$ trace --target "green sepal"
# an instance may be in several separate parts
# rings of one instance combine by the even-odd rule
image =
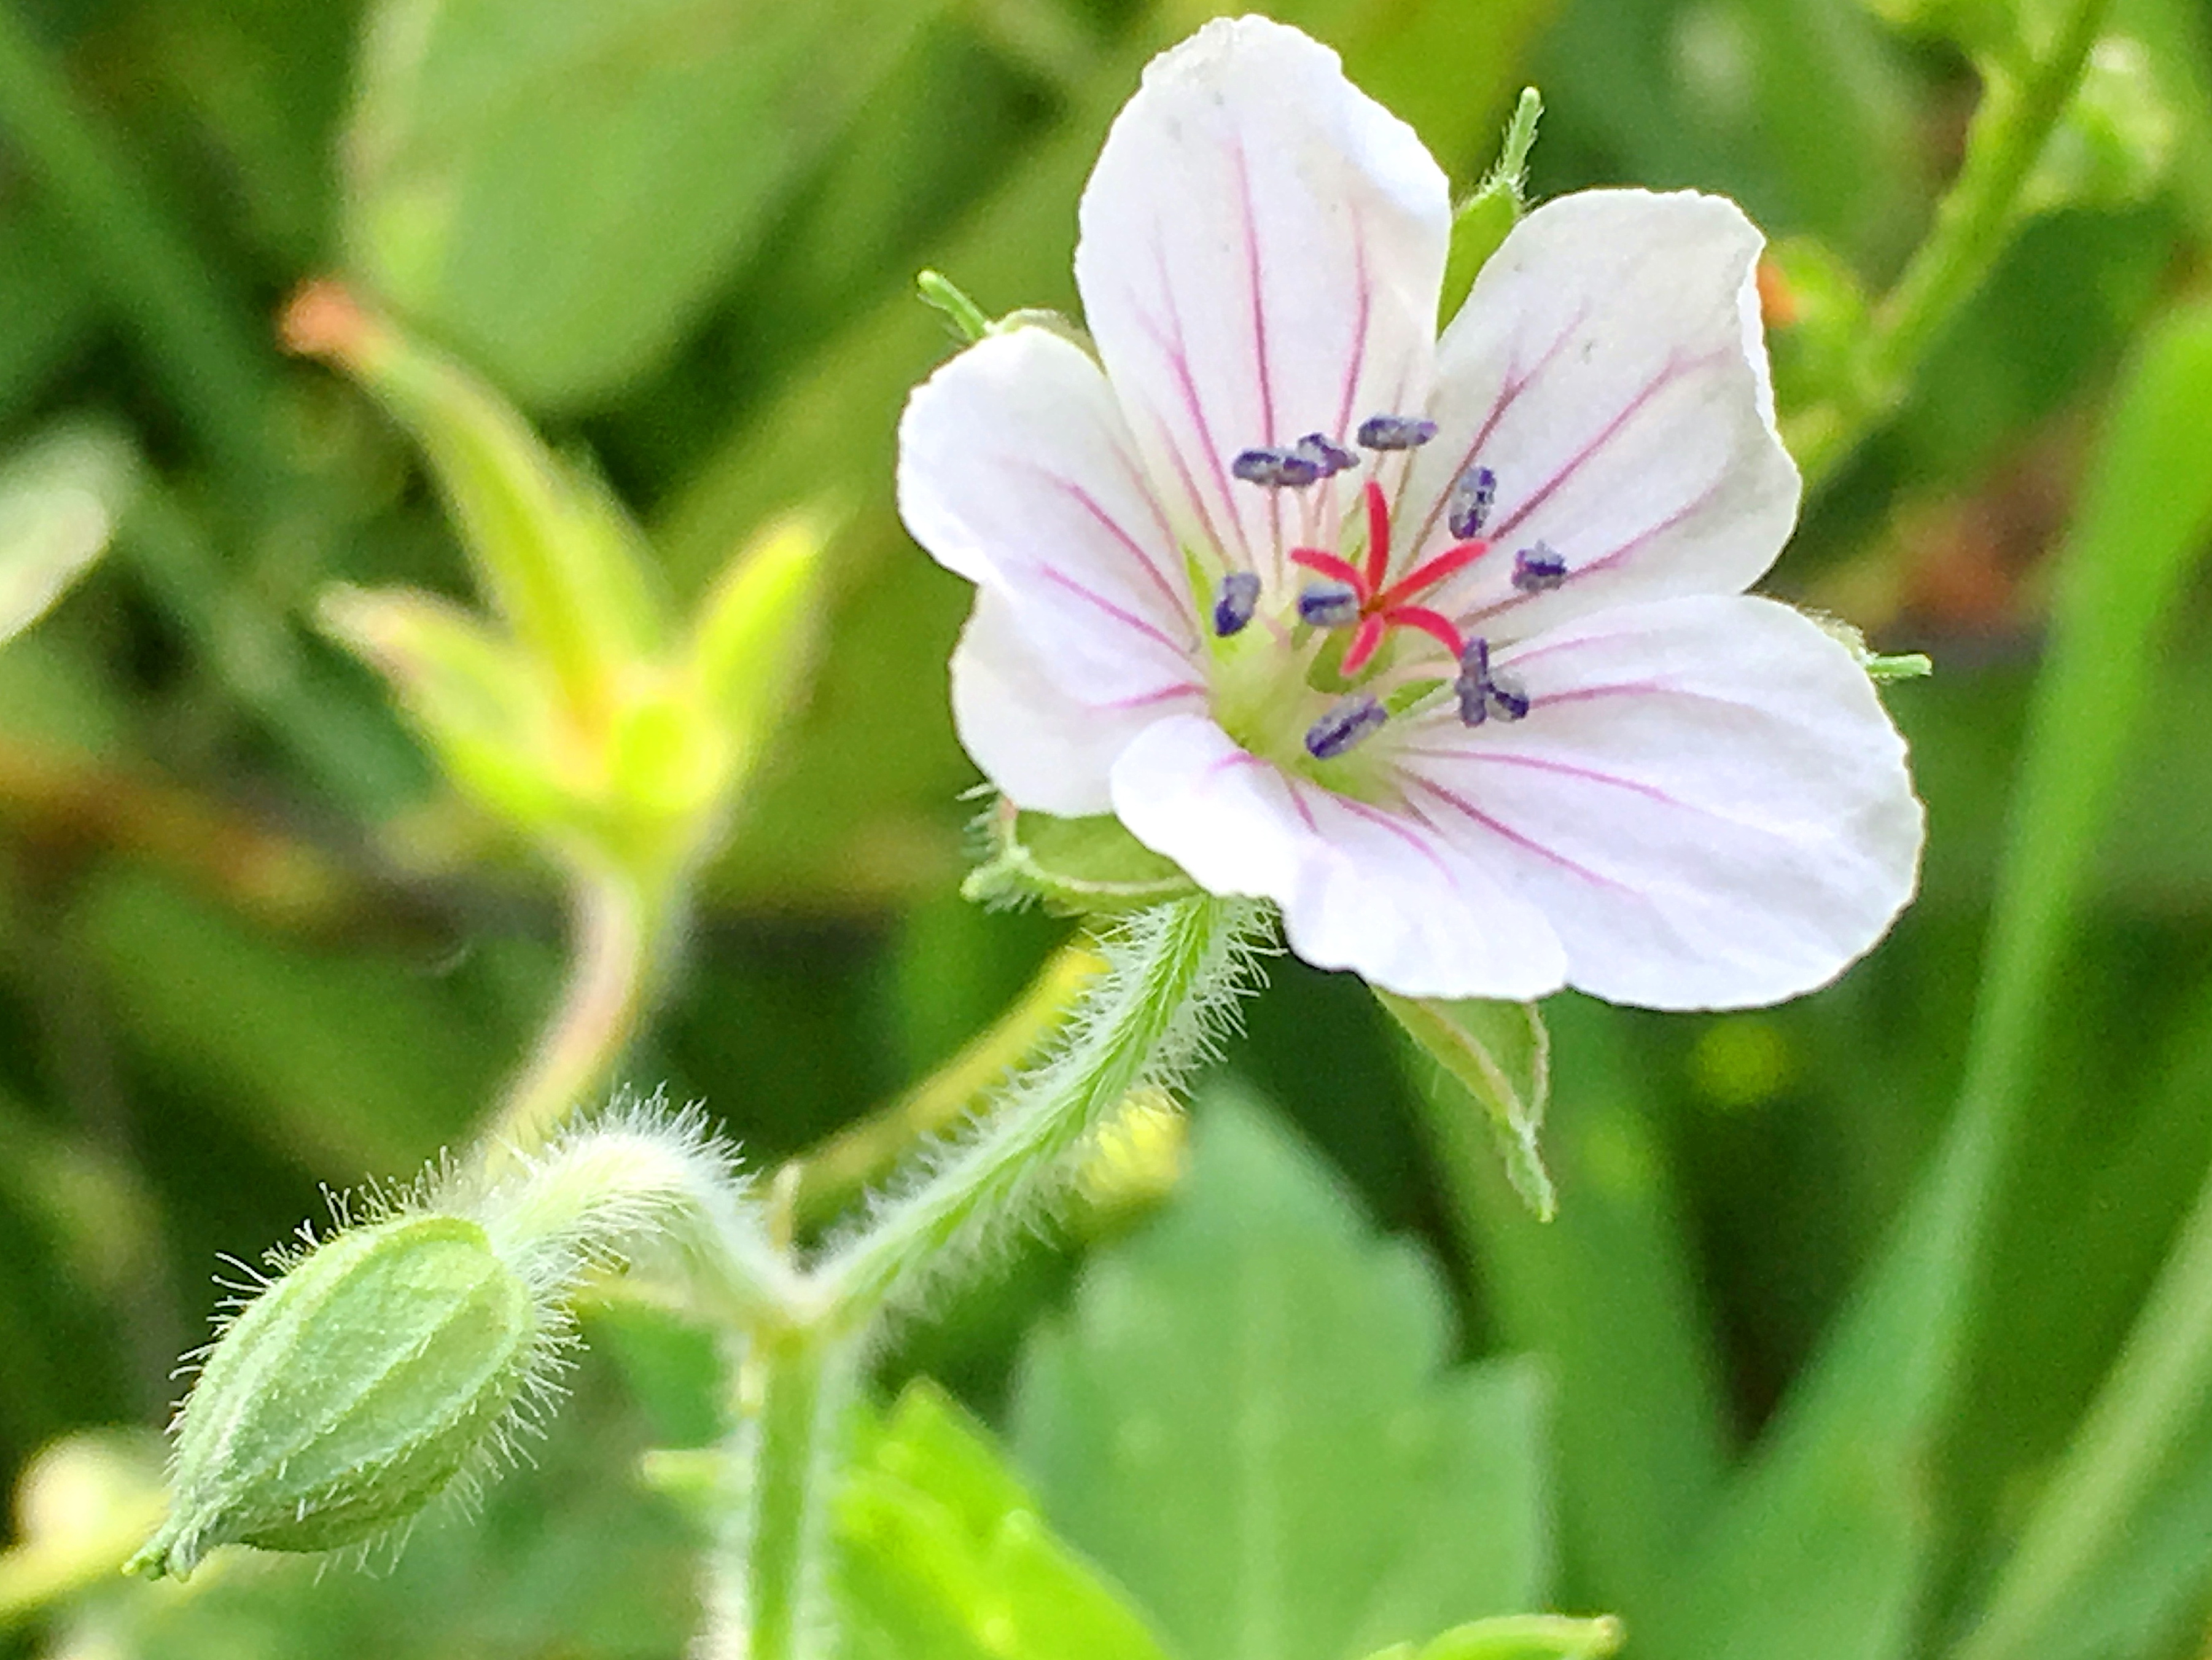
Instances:
[[[578,459],[555,454],[518,410],[463,366],[415,342],[387,321],[368,315],[340,290],[315,286],[301,295],[288,314],[287,337],[299,349],[330,358],[356,376],[418,442],[448,506],[483,593],[525,649],[552,674],[574,713],[588,722],[600,711],[611,678],[627,663],[657,654],[668,632],[665,608],[654,580],[655,564],[641,532],[594,471]]]
[[[1503,138],[1498,160],[1470,196],[1454,212],[1440,303],[1438,326],[1447,325],[1463,304],[1482,266],[1500,246],[1524,212],[1527,161],[1542,112],[1541,97],[1534,88],[1523,88]]]
[[[1541,1157],[1539,1139],[1549,1095],[1549,1038],[1537,1004],[1484,1000],[1413,999],[1374,987],[1375,996],[1409,1036],[1468,1091],[1488,1117],[1511,1185],[1539,1220],[1549,1221],[1556,1213],[1556,1190]]]
[[[149,1577],[185,1576],[210,1547],[239,1542],[278,1551],[318,1552],[375,1537],[414,1517],[465,1469],[489,1458],[514,1404],[542,1358],[541,1320],[527,1285],[495,1254],[482,1226],[459,1218],[406,1214],[346,1231],[313,1250],[246,1306],[215,1345],[177,1424],[171,1514],[128,1567]]]
[[[1018,810],[1001,800],[985,821],[990,845],[988,856],[965,879],[961,891],[969,900],[994,907],[1039,903],[1057,912],[1077,915],[1113,915],[1132,912],[1201,891],[1176,863],[1142,845],[1110,814],[1072,819]]]
[[[726,745],[718,786],[725,792],[738,788],[761,750],[800,697],[823,631],[823,557],[835,528],[827,514],[789,515],[770,525],[728,563],[702,600],[693,627],[689,654],[694,695]]]
[[[550,757],[558,727],[553,690],[521,652],[473,616],[441,597],[414,590],[371,591],[340,587],[325,593],[318,611],[324,632],[376,670],[392,687],[403,712],[436,754],[442,769],[459,789],[488,813],[526,832],[541,832],[571,818],[570,790]]]

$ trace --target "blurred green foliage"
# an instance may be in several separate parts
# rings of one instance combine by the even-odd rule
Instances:
[[[314,631],[330,583],[468,595],[465,557],[405,441],[352,386],[278,355],[269,319],[302,278],[332,271],[496,384],[642,515],[679,615],[780,513],[834,502],[827,648],[756,780],[626,1076],[704,1099],[762,1164],[813,1145],[922,1075],[1000,1012],[1065,930],[960,903],[973,771],[952,740],[943,674],[967,592],[907,544],[890,507],[899,401],[952,344],[911,278],[939,268],[991,309],[1070,305],[1074,206],[1091,156],[1145,59],[1212,9],[1188,0],[0,0],[0,1483],[21,1493],[15,1548],[0,1557],[0,1652],[389,1654],[399,1609],[413,1653],[675,1655],[689,1627],[693,1523],[635,1476],[647,1444],[703,1441],[716,1415],[708,1350],[619,1302],[538,1470],[422,1530],[389,1579],[240,1561],[161,1602],[68,1572],[146,1504],[153,1426],[210,1305],[215,1253],[250,1254],[318,1208],[316,1184],[401,1174],[469,1133],[515,1072],[562,970],[559,895],[514,836],[439,782],[375,682]],[[1357,984],[1280,962],[1170,1210],[1090,1255],[1039,1248],[902,1335],[850,1526],[941,1557],[945,1654],[1031,1652],[972,1644],[975,1609],[1041,1594],[1093,1599],[1101,1655],[1224,1655],[1272,1630],[1285,1653],[1357,1654],[1528,1602],[1626,1617],[1632,1655],[2169,1657],[2202,1653],[2212,1590],[2212,1370],[2200,1198],[2212,1157],[2212,627],[2193,569],[2212,512],[2203,268],[2212,246],[2212,14],[2197,0],[2113,0],[2090,102],[2038,181],[2041,216],[1939,341],[1905,405],[1814,497],[1771,585],[1937,660],[1936,678],[1889,690],[1931,812],[1924,897],[1876,956],[1826,993],[1761,1014],[1666,1019],[1556,999],[1547,1157],[1560,1218],[1531,1221],[1488,1147]],[[2057,7],[1772,0],[1285,0],[1473,188],[1522,85],[1544,89],[1533,195],[1615,181],[1728,192],[1790,246],[1773,336],[1784,410],[1812,393],[1920,240],[1960,153],[1978,62],[2003,63]],[[1211,1510],[1271,1487],[1280,1503],[1265,1539]],[[901,1456],[960,1461],[972,1482],[916,1486]],[[992,1429],[902,1385],[928,1371]]]

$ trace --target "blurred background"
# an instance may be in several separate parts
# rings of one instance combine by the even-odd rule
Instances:
[[[944,670],[969,592],[907,542],[890,508],[892,430],[903,392],[952,347],[944,320],[912,298],[917,267],[944,270],[990,311],[1075,304],[1068,270],[1081,180],[1144,61],[1207,14],[1169,0],[0,0],[0,1492],[21,1491],[0,1579],[0,1654],[676,1654],[690,1620],[683,1510],[635,1482],[636,1452],[709,1435],[700,1338],[649,1308],[601,1310],[574,1411],[477,1524],[418,1539],[396,1578],[249,1573],[176,1604],[55,1569],[33,1547],[142,1526],[177,1354],[202,1341],[219,1252],[250,1259],[323,1207],[319,1189],[410,1172],[483,1120],[557,994],[565,952],[562,891],[544,865],[443,783],[374,678],[313,629],[326,584],[409,584],[468,599],[468,570],[410,442],[353,385],[279,353],[271,319],[303,278],[334,271],[506,392],[559,447],[587,454],[645,523],[681,605],[778,509],[833,499],[826,648],[747,794],[624,1079],[706,1104],[756,1163],[800,1153],[921,1079],[1005,1009],[1072,925],[962,901],[975,775],[951,733]],[[1675,1546],[1822,1357],[1932,1171],[1960,1091],[2032,693],[2049,638],[2053,569],[2135,343],[2201,291],[2212,228],[2212,12],[2199,0],[2117,0],[2111,113],[2081,165],[1942,338],[1905,406],[1829,476],[1769,585],[1937,666],[1885,695],[1911,741],[1931,824],[1923,897],[1876,954],[1829,991],[1771,1012],[1663,1018],[1559,998],[1550,1153],[1563,1219],[1540,1228],[1489,1171],[1438,1150],[1432,1094],[1360,985],[1279,959],[1232,1055],[1237,1134],[1294,1159],[1346,1225],[1412,1239],[1447,1305],[1440,1359],[1534,1353],[1543,1368],[1536,1600],[1668,1620]],[[2009,1166],[1980,1195],[1943,1310],[1942,1399],[1905,1446],[1844,1435],[1835,1482],[1910,1535],[1910,1573],[1879,1554],[1765,1655],[1888,1655],[1970,1626],[2148,1297],[2212,1158],[2212,620],[2185,587],[2149,632],[2108,635],[2150,679],[2119,781],[2055,842],[2079,907],[2047,947]],[[1462,189],[1480,178],[1520,87],[1544,92],[1534,193],[1619,182],[1730,193],[1776,238],[1810,238],[1877,294],[1905,264],[1958,164],[1978,85],[1966,54],[1902,0],[1287,0],[1275,9],[1340,47],[1354,79],[1415,125]],[[2189,1373],[2126,1524],[2124,1567],[2070,1585],[2063,1653],[2201,1654],[2212,1550],[2212,1401]],[[1115,1201],[901,1335],[884,1384],[927,1372],[1003,1431],[1068,1310],[1085,1249],[1143,1249],[1145,1204]],[[1819,348],[1776,329],[1783,407],[1820,375]],[[1145,1577],[1075,1505],[1053,1518],[1141,1592]],[[98,533],[52,526],[54,479]]]

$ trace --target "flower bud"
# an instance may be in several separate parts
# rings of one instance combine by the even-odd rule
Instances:
[[[232,1541],[283,1551],[319,1551],[368,1539],[410,1518],[465,1470],[492,1456],[518,1399],[541,1370],[553,1341],[528,1283],[495,1254],[478,1223],[453,1216],[403,1213],[344,1232],[314,1249],[244,1308],[214,1346],[177,1425],[171,1517],[130,1566],[151,1577],[186,1575],[209,1548]]]

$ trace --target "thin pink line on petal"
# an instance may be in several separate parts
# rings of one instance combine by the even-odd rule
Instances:
[[[1203,695],[1204,688],[1197,683],[1187,682],[1174,684],[1150,692],[1124,697],[1091,706],[1103,711],[1122,712],[1173,701],[1184,696]]]
[[[1167,601],[1171,613],[1187,620],[1189,602],[1176,591],[1148,551],[1081,484],[1050,469],[1035,464],[1021,463],[1026,469],[1070,497],[1132,555]],[[1196,646],[1194,634],[1191,648]]]
[[[1350,236],[1356,273],[1355,317],[1352,357],[1343,385],[1337,429],[1330,436],[1340,441],[1351,429],[1354,414],[1353,401],[1364,368],[1372,311],[1373,282],[1369,265],[1365,227],[1356,202],[1351,207]]]
[[[1039,575],[1071,593],[1127,627],[1147,636],[1182,658],[1190,648],[1176,642],[1148,620],[1120,605],[1055,567],[1041,563],[1033,567]]]
[[[1703,510],[1719,495],[1729,480],[1725,470],[1692,501],[1638,532],[1611,552],[1569,569],[1568,578],[1571,581],[1594,572],[1615,569],[1650,542]],[[1513,611],[1543,596],[1540,593],[1515,593],[1460,617],[1463,627]]]
[[[1767,713],[1764,706],[1752,701],[1656,682],[1639,682],[1577,688],[1532,697],[1532,709],[1614,696],[1656,696],[1699,702],[1761,714]]]
[[[1551,364],[1589,315],[1590,302],[1586,299],[1554,340],[1540,355],[1534,365],[1525,371],[1519,370],[1517,352],[1491,409],[1458,463],[1450,471],[1409,548],[1416,550],[1426,545],[1448,502],[1453,483],[1476,461],[1500,422],[1527,389]]]
[[[1550,863],[1595,885],[1632,895],[1635,890],[1587,868],[1486,814],[1455,793],[1416,773],[1406,774],[1407,782],[1431,794],[1481,828]]]
[[[1431,863],[1455,894],[1462,891],[1456,874],[1444,860],[1419,833],[1398,818],[1351,798],[1338,796],[1335,803],[1355,817],[1384,829],[1413,848]]]
[[[1686,375],[1718,361],[1722,354],[1716,352],[1686,361],[1671,358],[1601,429],[1566,460],[1543,485],[1525,498],[1488,532],[1492,541],[1503,541],[1572,477],[1613,441],[1658,393]]]
[[[1401,756],[1455,763],[1477,763],[1517,766],[1552,775],[1571,777],[1624,789],[1669,806],[1709,817],[1726,818],[1697,804],[1681,799],[1656,786],[1622,776],[1522,752],[1484,747],[1448,751],[1407,748],[1397,751]]]
[[[1231,150],[1238,185],[1249,313],[1256,378],[1263,429],[1261,442],[1272,446],[1278,442],[1271,360],[1262,290],[1262,265],[1248,157],[1240,136],[1232,143]]]
[[[1251,551],[1236,504],[1222,451],[1214,439],[1190,370],[1186,335],[1166,264],[1162,228],[1155,222],[1154,256],[1163,297],[1168,307],[1167,334],[1165,337],[1146,319],[1158,348],[1166,355],[1200,448],[1203,452],[1246,564],[1251,564]],[[1194,496],[1193,500],[1217,546],[1227,547],[1203,505]],[[1178,470],[1187,472],[1178,456]]]

